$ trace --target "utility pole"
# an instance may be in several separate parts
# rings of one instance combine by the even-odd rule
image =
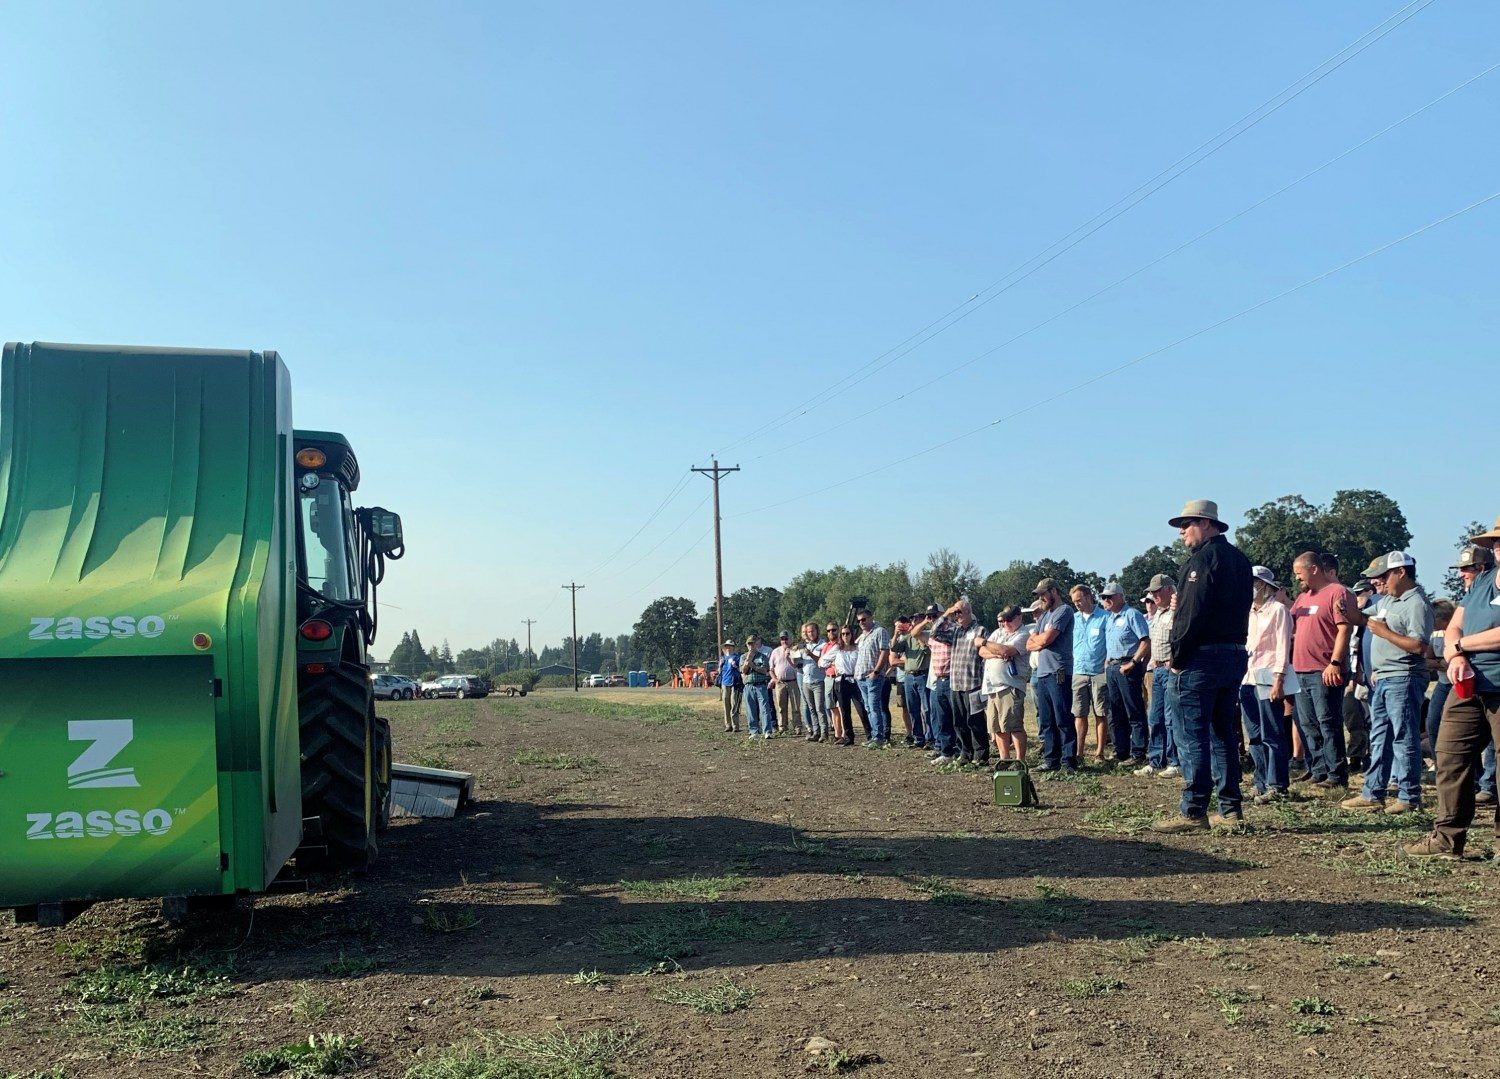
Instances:
[[[576,598],[576,592],[586,586],[573,583],[561,587],[572,592],[572,663],[575,693],[579,689],[578,666],[578,644]]]
[[[692,471],[709,476],[713,482],[713,504],[716,592],[716,617],[717,637],[715,643],[716,650],[721,649],[724,642],[723,607],[723,586],[720,503],[719,494],[719,482],[722,477],[740,470],[739,466],[721,468],[715,457],[708,468],[693,467]]]
[[[532,657],[532,648],[531,627],[538,620],[530,619],[522,620],[527,627],[527,646],[526,653],[528,666],[528,670],[535,666]]]

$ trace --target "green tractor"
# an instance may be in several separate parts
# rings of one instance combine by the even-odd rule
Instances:
[[[288,370],[275,353],[7,343],[0,365],[0,779],[0,906],[14,908],[19,919],[58,925],[103,898],[162,897],[178,912],[194,902],[267,892],[290,863],[361,872],[373,863],[390,809],[391,732],[374,714],[367,651],[377,632],[374,595],[386,562],[404,554],[400,518],[384,509],[354,508],[360,468],[348,441],[336,433],[293,430]]]

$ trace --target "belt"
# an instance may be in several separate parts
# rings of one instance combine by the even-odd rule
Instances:
[[[1247,652],[1246,646],[1242,644],[1224,643],[1217,644],[1204,644],[1198,646],[1198,650],[1202,651],[1217,650],[1232,650],[1242,652]]]
[[[1111,659],[1107,660],[1107,666],[1117,666],[1129,661],[1125,658],[1119,658],[1117,659]]]

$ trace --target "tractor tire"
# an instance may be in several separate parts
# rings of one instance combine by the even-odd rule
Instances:
[[[306,677],[299,687],[299,704],[303,817],[320,817],[327,868],[363,873],[376,858],[377,750],[372,697],[366,668],[353,663],[330,664],[325,675]]]

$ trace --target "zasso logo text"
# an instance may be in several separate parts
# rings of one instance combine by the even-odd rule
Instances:
[[[134,722],[130,719],[68,721],[67,730],[68,741],[89,744],[66,769],[69,789],[138,788],[140,784],[133,767],[116,765],[116,760],[134,740]],[[164,836],[172,829],[175,817],[166,809],[154,808],[143,811],[132,809],[27,813],[27,840],[56,840],[137,836],[141,835]]]
[[[95,616],[32,617],[29,635],[30,640],[64,640],[142,637],[153,638],[160,636],[165,630],[165,619],[159,615],[149,615],[138,618],[129,614],[113,617]]]

